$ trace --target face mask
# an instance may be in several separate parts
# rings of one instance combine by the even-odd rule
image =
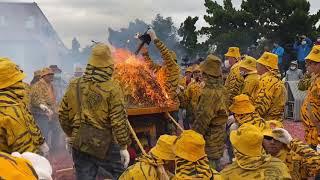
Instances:
[[[301,44],[304,45],[306,44],[306,41],[302,41]]]
[[[296,66],[290,66],[291,71],[292,70],[295,70],[296,68]]]
[[[225,60],[225,63],[224,61],[225,68],[230,68],[230,65],[229,60]]]
[[[56,73],[58,74],[54,74],[54,78],[59,79],[62,77],[61,73]]]

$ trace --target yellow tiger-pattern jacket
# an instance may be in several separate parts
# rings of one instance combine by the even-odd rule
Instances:
[[[205,85],[202,91],[196,108],[197,110],[195,120],[192,125],[192,129],[197,132],[203,135],[206,142],[206,153],[209,159],[214,160],[221,158],[223,154],[226,133],[225,129],[225,125],[227,121],[227,107],[225,102],[226,96],[226,90],[223,85],[222,79],[218,78],[214,78],[210,76],[205,82]]]
[[[249,113],[251,114],[246,114],[238,115],[236,116],[240,118],[236,118],[238,123],[239,123],[240,126],[246,123],[252,124],[253,125],[260,129],[261,131],[265,129],[266,123],[264,119],[260,117],[257,113]]]
[[[272,120],[276,120],[282,122],[283,118],[284,109],[286,101],[287,93],[284,83],[284,82],[279,79],[275,73],[269,72],[268,72],[261,76],[258,89],[256,93],[253,98],[253,104],[255,105],[256,111],[260,116],[261,117],[267,121]]]
[[[309,86],[310,87],[312,79],[312,76],[308,74],[305,74],[303,78],[299,81],[298,85],[298,89],[301,91],[304,91],[308,90]]]
[[[129,135],[129,130],[127,122],[127,115],[125,107],[124,97],[120,85],[113,80],[111,78],[113,71],[113,67],[101,68],[97,68],[90,65],[87,65],[86,71],[83,77],[71,81],[59,107],[59,120],[62,128],[68,137],[71,137],[71,143],[78,132],[80,123],[87,123],[99,129],[111,129],[117,143],[122,147],[126,145],[130,142]],[[78,102],[77,87],[78,81],[81,91],[81,95],[80,97],[82,106],[81,111],[82,111],[81,116],[79,111]],[[80,122],[80,119],[84,121],[86,122]]]
[[[200,82],[195,82],[195,81],[190,83],[185,91],[182,96],[183,97],[179,96],[180,104],[181,107],[186,109],[187,113],[187,116],[191,116],[192,117],[188,117],[191,121],[190,120],[191,124],[195,118],[195,115],[197,106],[201,93],[203,86]]]
[[[233,100],[234,97],[241,94],[241,91],[244,84],[244,78],[240,75],[240,71],[239,62],[235,64],[234,64],[230,70],[230,72],[225,82],[225,86],[226,88],[228,93],[228,97],[227,101],[228,103],[228,107],[232,104]]]
[[[164,88],[169,98],[175,100],[173,101],[178,102],[178,96],[176,92],[177,89],[179,84],[180,75],[181,71],[179,66],[176,61],[177,61],[175,56],[171,54],[173,53],[165,46],[165,44],[161,41],[157,39],[154,42],[156,46],[160,51],[161,56],[163,59],[163,64],[164,65],[160,66],[154,63],[148,54],[149,53],[144,53],[143,56],[145,60],[149,65],[152,70],[156,73],[158,78],[164,78],[165,84],[164,83]]]
[[[199,179],[210,180],[208,179],[220,180],[221,178],[218,172],[213,169],[211,169],[209,165],[209,161],[207,157],[203,157],[203,158],[195,162],[191,162],[187,160],[177,157],[176,158],[175,162],[176,166],[175,171],[175,175],[172,180],[188,180]]]
[[[303,122],[305,129],[305,138],[308,144],[315,146],[319,144],[318,132],[314,122],[319,122],[320,120],[320,75],[313,76],[313,80],[310,87],[309,88],[308,92],[301,109],[301,114]]]
[[[187,88],[186,76],[185,78],[185,76],[181,78],[180,77],[179,84],[181,86],[185,89]]]
[[[302,178],[309,176],[310,177],[314,176],[319,173],[320,169],[320,153],[310,148],[309,145],[308,145],[297,139],[293,139],[290,144],[289,147],[290,147],[290,151],[295,153],[296,155],[300,156],[301,160],[301,167],[304,169],[301,169],[300,173]],[[306,175],[307,176],[302,176],[302,175]]]
[[[245,94],[249,96],[249,97],[253,97],[254,93],[255,95],[259,85],[259,75],[256,73],[251,73],[253,74],[249,74],[245,77],[244,82],[244,84],[242,89],[241,94]]]
[[[31,94],[31,86],[28,84],[24,82],[23,83],[25,90],[25,94],[23,100],[23,102],[28,109],[30,109],[31,103],[30,92]]]
[[[50,84],[46,83],[44,79],[40,79],[38,82],[31,86],[31,90],[30,94],[31,98],[31,104],[32,108],[35,108],[39,110],[41,104],[45,105],[53,111],[55,112],[56,108],[56,101],[53,89],[52,84]]]
[[[165,163],[161,160],[153,158],[155,157],[149,156],[141,156],[143,157],[137,159],[137,162],[133,165],[127,168],[119,178],[119,180],[154,180],[163,179],[159,176],[161,176],[157,168],[161,165],[162,165]]]
[[[262,180],[269,180],[274,179],[283,180],[287,180],[291,179],[288,168],[282,161],[277,158],[272,157],[264,153],[261,157],[249,157],[239,153],[235,149],[235,161],[229,165],[220,172],[222,179],[227,180],[249,180],[253,179]]]
[[[6,153],[0,152],[0,179],[7,180],[36,180],[39,178],[38,177],[30,162],[22,158],[20,158],[14,157]]]
[[[9,87],[1,90],[0,91],[0,150],[7,153],[18,152],[22,153],[27,152],[39,153],[39,146],[44,142],[44,138],[42,137],[39,129],[34,120],[26,108],[22,101],[25,94],[24,90],[24,86],[22,82],[19,82]]]

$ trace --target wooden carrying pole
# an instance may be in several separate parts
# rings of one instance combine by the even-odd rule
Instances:
[[[129,121],[128,119],[127,122],[127,123],[130,130],[133,136],[139,147],[141,151],[144,155],[148,155],[147,154],[144,149],[136,134]]]
[[[169,112],[166,112],[166,114],[173,123],[182,131],[184,130],[176,120],[171,116]]]

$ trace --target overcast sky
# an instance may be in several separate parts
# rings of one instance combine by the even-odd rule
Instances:
[[[80,42],[82,47],[90,43],[91,40],[106,41],[107,37],[107,31],[108,27],[116,29],[127,26],[128,22],[137,18],[144,20],[148,23],[159,13],[164,16],[171,16],[178,28],[187,16],[200,16],[200,20],[197,24],[198,28],[206,24],[202,18],[205,13],[204,0],[35,0],[49,20],[61,38],[68,47],[70,47],[72,38],[77,37]],[[320,7],[320,0],[310,0],[312,13],[316,12]],[[1,1],[9,2],[13,1],[22,2],[34,2],[31,0],[0,0]],[[234,4],[238,7],[240,6],[241,0],[233,0]],[[222,2],[224,0],[218,0],[218,2]]]

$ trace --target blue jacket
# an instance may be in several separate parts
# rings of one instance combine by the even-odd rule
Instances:
[[[282,61],[284,53],[284,48],[283,48],[280,46],[276,47],[272,50],[272,53],[278,55],[278,64],[282,64]]]
[[[299,42],[295,42],[295,43],[293,47],[295,51],[296,49],[297,55],[297,60],[301,62],[301,61],[305,61],[305,57],[310,53],[312,46],[313,45],[311,40],[308,38],[305,39],[307,43],[305,45],[299,44],[297,43]]]

